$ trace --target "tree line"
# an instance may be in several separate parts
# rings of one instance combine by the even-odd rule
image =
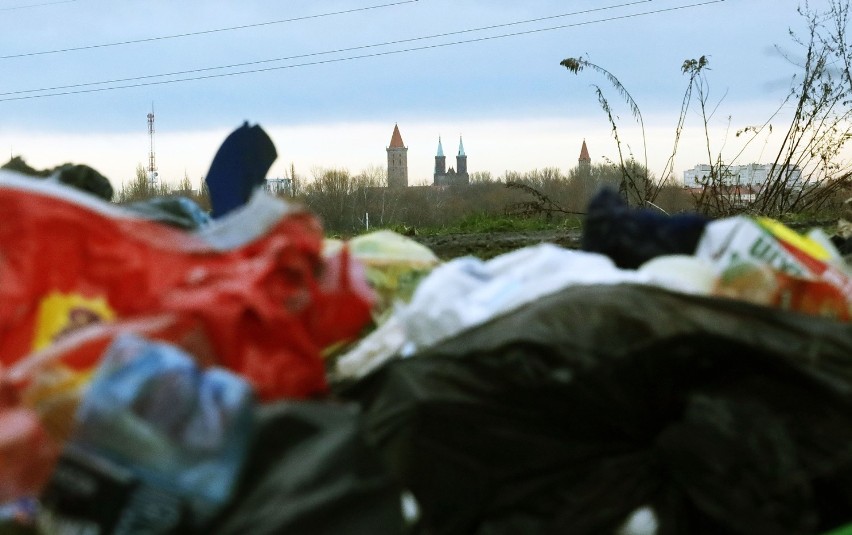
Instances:
[[[385,169],[371,168],[356,174],[337,168],[317,168],[312,171],[312,181],[296,180],[301,185],[292,194],[293,199],[305,205],[321,217],[327,229],[342,233],[359,233],[370,227],[455,227],[470,216],[485,217],[540,217],[546,219],[583,214],[590,199],[602,187],[618,188],[621,174],[621,168],[611,162],[563,171],[557,168],[548,167],[525,172],[508,171],[498,178],[487,172],[471,173],[469,186],[412,186],[405,188],[388,188]],[[656,204],[668,213],[686,211],[693,206],[689,192],[673,182],[664,186]],[[546,198],[551,209],[530,209],[535,199]]]

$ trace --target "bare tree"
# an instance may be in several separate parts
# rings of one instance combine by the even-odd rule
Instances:
[[[500,180],[494,178],[491,172],[487,171],[479,171],[470,174],[470,184],[489,184]]]
[[[741,128],[736,135],[744,143],[734,157],[727,161],[713,149],[708,126],[723,99],[712,104],[706,71],[710,70],[707,56],[685,60],[680,70],[689,77],[675,131],[674,148],[661,176],[665,178],[673,174],[674,161],[687,113],[695,100],[704,129],[704,139],[710,171],[700,182],[702,189],[695,199],[697,210],[713,215],[723,215],[744,212],[780,217],[786,214],[819,210],[852,185],[849,163],[842,160],[842,151],[852,137],[852,46],[847,42],[850,0],[832,0],[825,11],[812,10],[806,1],[797,11],[807,22],[808,33],[803,38],[791,31],[791,38],[803,51],[803,61],[796,64],[800,69],[787,96],[770,118],[761,125]],[[750,144],[780,131],[782,136],[765,183],[755,185],[751,195],[744,196],[732,168]],[[600,87],[595,85],[598,100],[607,116],[615,137],[622,176],[619,191],[631,202],[653,202],[663,186],[645,170],[630,171],[632,158],[625,158],[612,110]],[[575,74],[587,67],[603,74],[625,101],[641,127],[644,147],[644,128],[638,105],[613,74],[583,58],[566,58],[560,64]],[[791,104],[795,107],[792,118],[785,128],[773,130],[772,122],[780,117],[781,110]]]
[[[305,193],[304,199],[307,205],[322,218],[327,227],[337,229],[346,228],[351,222],[353,204],[352,200],[353,180],[348,170],[335,168],[326,169],[326,168],[317,167],[312,170],[313,180],[304,187]]]
[[[791,36],[804,52],[804,62],[799,65],[801,71],[794,81],[788,99],[796,104],[792,121],[783,133],[784,137],[773,163],[772,173],[753,206],[757,211],[774,215],[818,209],[826,203],[836,191],[850,186],[850,166],[840,160],[841,152],[852,136],[852,76],[849,71],[852,60],[852,49],[847,42],[849,0],[832,0],[826,12],[811,10],[807,2],[797,10],[807,20],[808,34],[803,38],[790,31]],[[801,183],[795,183],[799,172],[802,176]]]
[[[652,182],[647,175],[637,176],[632,173],[637,167],[627,165],[612,108],[601,87],[593,83],[599,103],[606,114],[615,140],[622,173],[622,179],[619,184],[619,192],[627,202],[632,197],[638,199],[640,204],[647,200],[653,201],[656,190],[652,186]],[[559,63],[572,73],[577,74],[585,68],[589,68],[603,75],[623,99],[628,106],[632,115],[640,126],[644,159],[644,164],[638,168],[648,170],[647,145],[645,141],[645,134],[644,121],[639,106],[621,82],[612,73],[580,56],[576,58],[566,58]],[[627,160],[634,160],[632,153]]]

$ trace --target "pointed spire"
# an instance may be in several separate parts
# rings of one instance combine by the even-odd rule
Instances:
[[[466,156],[465,153],[462,140],[462,138],[460,135],[459,147],[458,156]]]
[[[436,156],[441,157],[445,156],[444,155],[443,149],[441,141],[441,137],[439,135],[439,140],[437,152]]]
[[[402,140],[397,123],[395,125],[389,147],[392,148],[404,148],[403,140]]]
[[[579,159],[579,161],[586,162],[590,162],[591,160],[587,147],[585,139],[584,139],[582,144],[581,151]]]

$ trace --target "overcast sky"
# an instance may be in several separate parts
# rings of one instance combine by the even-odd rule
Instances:
[[[292,162],[298,174],[309,177],[315,168],[342,167],[355,173],[370,166],[386,166],[386,149],[396,122],[408,148],[410,183],[429,183],[439,135],[451,165],[462,135],[470,171],[527,171],[539,167],[575,167],[584,138],[595,163],[617,158],[616,146],[592,84],[598,84],[619,113],[622,139],[640,158],[645,148],[630,116],[604,78],[589,70],[574,76],[558,64],[563,58],[582,55],[616,75],[632,95],[644,114],[649,167],[659,175],[672,149],[674,130],[687,79],[679,70],[685,58],[710,57],[710,104],[718,107],[711,123],[712,153],[730,157],[740,150],[736,129],[766,120],[782,102],[796,68],[774,49],[775,44],[796,56],[788,30],[802,28],[796,0],[277,0],[0,0],[0,151],[21,156],[33,167],[46,169],[67,161],[92,165],[118,185],[131,179],[138,164],[147,165],[149,142],[146,116],[154,106],[156,160],[162,179],[176,183],[186,174],[196,183],[205,174],[222,139],[244,121],[260,124],[271,136],[280,154],[269,176],[283,176]],[[699,116],[691,112],[676,164],[677,173],[708,158]],[[738,163],[768,160],[774,139],[753,144]]]

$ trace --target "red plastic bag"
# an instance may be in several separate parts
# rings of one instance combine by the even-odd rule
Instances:
[[[117,207],[71,190],[5,173],[0,177],[0,361],[7,367],[91,324],[123,321],[170,313],[172,324],[164,338],[184,347],[188,344],[217,362],[247,377],[263,399],[312,396],[326,390],[325,369],[319,353],[331,338],[354,338],[369,320],[369,296],[353,290],[345,278],[322,290],[318,281],[323,268],[321,257],[321,226],[312,214],[260,193],[239,211],[202,231],[190,233],[137,217]],[[71,362],[91,366],[100,354],[81,357],[78,352]]]
[[[29,409],[8,405],[8,398],[0,406],[0,503],[7,503],[20,498],[38,494],[50,476],[59,454],[59,447],[52,437],[46,432],[37,414]]]

